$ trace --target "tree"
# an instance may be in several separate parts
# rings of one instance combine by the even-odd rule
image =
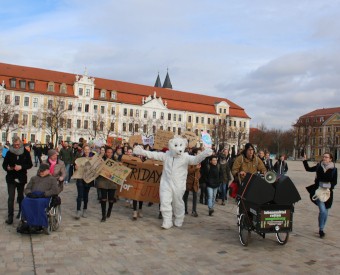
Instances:
[[[332,160],[336,161],[338,157],[336,153],[339,146],[339,135],[336,130],[336,127],[333,125],[329,127],[331,131],[327,132],[324,143],[325,144],[328,151],[332,154],[334,159]]]
[[[6,140],[8,140],[8,134],[18,129],[22,128],[23,124],[27,124],[27,121],[23,121],[20,117],[19,113],[18,106],[14,105],[9,99],[9,97],[4,99],[6,100],[5,101],[0,103],[0,130],[4,129],[6,134]]]
[[[315,138],[317,134],[317,126],[313,117],[308,117],[306,118],[299,118],[295,124],[293,125],[295,129],[294,142],[294,148],[296,153],[295,157],[298,157],[299,153],[301,149],[307,149],[305,148],[309,147],[312,153],[315,145]]]
[[[229,121],[226,119],[221,119],[221,118],[217,120],[213,120],[214,127],[212,130],[211,135],[212,141],[215,145],[215,148],[218,148],[221,144],[223,148],[224,147],[227,145],[228,141],[228,137],[230,137],[230,135],[229,133],[231,130],[227,123]]]

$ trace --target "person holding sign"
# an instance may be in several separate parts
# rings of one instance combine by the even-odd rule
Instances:
[[[91,187],[94,186],[94,181],[89,182],[91,183],[87,183],[82,179],[77,179],[76,182],[78,194],[77,199],[77,210],[75,218],[79,220],[81,216],[85,218],[87,218],[87,213],[86,213],[88,201],[88,195]],[[80,157],[85,157],[89,158],[90,156],[91,150],[89,145],[85,145],[83,148],[84,154]],[[81,205],[82,199],[84,204],[83,207],[83,212],[81,215]],[[77,171],[78,167],[76,164],[75,168]]]
[[[185,210],[183,198],[186,188],[186,182],[188,171],[188,165],[197,165],[207,157],[212,154],[212,150],[208,147],[201,153],[196,156],[191,156],[187,153],[185,151],[187,141],[181,138],[169,139],[169,149],[166,153],[160,152],[151,152],[144,150],[138,145],[134,150],[134,154],[138,155],[142,155],[159,161],[163,161],[163,168],[159,192],[161,205],[160,210],[162,212],[163,220],[162,229],[168,229],[174,225],[178,227],[181,227],[183,223],[185,214]],[[175,216],[175,220],[173,224],[172,217],[173,212]]]

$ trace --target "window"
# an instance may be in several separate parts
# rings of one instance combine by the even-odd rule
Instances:
[[[320,120],[320,122],[324,122],[324,117],[321,117]]]
[[[13,122],[14,124],[18,124],[19,122],[19,114],[15,114],[13,117]]]
[[[65,108],[65,103],[66,102],[62,101],[60,103],[60,110],[64,110]]]
[[[160,128],[160,130],[163,130],[163,125],[161,125]]]
[[[48,109],[51,109],[53,104],[53,101],[52,100],[48,100],[48,104],[46,105],[48,105]]]
[[[111,122],[110,127],[110,131],[114,131],[115,127],[115,123]]]
[[[28,82],[29,88],[29,90],[34,90],[35,88],[35,82],[34,81],[30,81]]]
[[[30,137],[31,144],[32,143],[34,143],[36,139],[35,138],[35,134],[31,134]]]
[[[322,154],[322,149],[319,149],[319,156],[323,155]]]
[[[171,120],[171,113],[168,113],[168,120]]]
[[[330,145],[331,144],[331,140],[330,137],[327,137],[327,144]]]
[[[335,139],[335,145],[339,145],[339,136],[336,136]]]
[[[29,97],[24,97],[24,106],[29,106]]]
[[[153,119],[156,119],[156,113],[157,112],[153,111]]]
[[[234,121],[234,127],[236,127],[236,123],[238,122]]]
[[[137,108],[135,116],[138,117],[139,117],[139,110]]]
[[[52,122],[52,118],[51,117],[47,117],[46,120],[47,127],[50,127]]]
[[[92,127],[93,131],[97,131],[97,121],[93,121],[92,123]]]
[[[19,106],[20,104],[20,96],[15,96],[15,105]]]
[[[48,86],[48,90],[49,92],[53,92],[54,90],[54,85],[50,84]]]
[[[98,111],[98,106],[96,105],[94,105],[94,113],[96,114]]]
[[[198,135],[198,129],[195,129],[195,133],[197,137]]]
[[[173,121],[176,121],[177,119],[177,115],[175,114],[173,114]]]
[[[60,89],[61,94],[62,93],[66,93],[66,86],[61,86]]]
[[[182,116],[183,115],[179,114],[178,119],[179,122],[183,121],[182,120]]]
[[[78,93],[79,96],[83,96],[83,88],[79,88]]]
[[[102,91],[101,94],[101,98],[105,98],[105,96],[106,92],[104,91]]]
[[[161,114],[160,119],[163,120],[164,120],[164,112],[161,112]]]
[[[215,125],[216,121],[215,117],[214,119],[213,117],[212,124]]]
[[[244,122],[244,128],[246,128],[246,122]]]
[[[115,115],[115,107],[111,107],[111,115]]]
[[[38,98],[33,98],[33,107],[38,107]]]
[[[201,117],[201,124],[204,124],[204,117]]]
[[[240,120],[239,125],[239,127],[242,127],[242,122]]]
[[[219,125],[222,125],[222,119],[219,119]],[[235,121],[235,123],[236,123],[236,122]],[[235,125],[236,127],[236,124]]]
[[[82,111],[82,103],[78,103],[78,107],[77,111],[80,112]]]
[[[229,120],[229,127],[233,126],[232,125],[232,120]]]
[[[46,135],[45,138],[45,143],[46,143],[50,142],[50,138],[51,140],[50,135]]]
[[[173,127],[173,131],[176,135],[176,127]]]
[[[226,114],[226,109],[224,109],[224,114]]]
[[[10,80],[10,87],[12,88],[16,88],[16,80],[17,79],[13,78],[11,79]]]
[[[124,108],[123,111],[123,115],[126,116],[127,116],[127,108]]]
[[[143,128],[143,132],[146,133],[147,133],[147,125],[144,125]]]
[[[73,107],[73,102],[69,102],[68,105],[68,110],[71,111],[72,111]]]
[[[155,135],[156,130],[156,126],[154,125],[153,124],[152,130]]]
[[[10,104],[10,95],[5,95],[5,104]],[[20,98],[20,97],[19,96],[19,98]]]
[[[199,117],[196,117],[196,123],[199,123]]]
[[[207,120],[207,124],[211,124],[211,119],[209,117]]]
[[[90,89],[86,89],[86,93],[85,96],[90,96]]]
[[[331,128],[329,126],[327,129],[328,134],[329,133],[331,132]]]
[[[37,120],[37,116],[33,115],[32,116],[32,123],[31,121],[32,126],[36,127]]]
[[[133,124],[131,123],[129,123],[129,132],[132,132],[133,126]]]
[[[319,142],[318,140],[319,145],[322,145],[322,137],[319,137]]]
[[[111,93],[111,99],[116,100],[116,94],[113,90]]]
[[[19,81],[20,89],[26,89],[26,81],[25,80],[21,80]]]
[[[188,116],[188,122],[191,123],[192,121],[192,117],[190,116]]]
[[[103,131],[104,129],[104,122],[100,122],[100,131]]]
[[[148,112],[146,111],[144,111],[144,118],[146,119],[148,116]]]
[[[123,132],[126,132],[126,123],[123,123]]]
[[[60,118],[60,127],[63,128],[65,124],[65,119],[64,118]]]
[[[133,109],[130,109],[130,117],[133,117]]]
[[[335,131],[338,132],[339,131],[339,127],[335,127]]]
[[[233,138],[236,139],[236,132],[233,133]]]
[[[222,113],[222,108],[219,108],[219,113]]]
[[[88,129],[88,120],[84,120],[84,129]]]
[[[104,114],[105,112],[105,106],[101,106],[101,114]]]
[[[133,131],[138,132],[139,130],[139,125],[137,124],[135,124],[135,130]]]
[[[70,129],[72,125],[72,120],[71,119],[67,119],[67,128]]]
[[[322,133],[322,128],[319,128],[319,133]]]
[[[81,120],[78,119],[77,122],[77,128],[80,129],[81,127]]]
[[[178,135],[181,135],[181,128],[178,128]]]

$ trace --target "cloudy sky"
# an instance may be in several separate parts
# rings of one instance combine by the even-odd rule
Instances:
[[[317,0],[238,0],[162,0],[91,1],[85,0],[17,0],[13,1],[2,1],[0,12],[0,62],[82,74],[87,66],[89,75],[99,77],[153,86],[159,71],[163,83],[168,67],[173,88],[177,90],[227,98],[244,108],[252,119],[251,126],[263,123],[269,128],[289,129],[292,123],[301,115],[316,109],[340,106],[340,1],[334,0],[321,1]]]

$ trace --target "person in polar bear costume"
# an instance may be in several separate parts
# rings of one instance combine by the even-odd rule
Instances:
[[[139,146],[135,147],[133,151],[133,154],[145,156],[148,158],[158,160],[163,162],[163,169],[160,184],[159,195],[160,193],[160,201],[161,205],[160,210],[162,213],[163,218],[162,229],[168,229],[173,226],[172,215],[174,212],[175,218],[174,225],[178,227],[182,226],[185,214],[185,208],[183,198],[186,188],[186,182],[188,171],[188,165],[197,165],[203,161],[208,156],[212,155],[212,149],[206,148],[203,152],[196,156],[191,156],[187,153],[185,151],[187,140],[180,138],[177,138],[169,140],[169,149],[166,153],[160,152],[152,152],[144,150]]]

